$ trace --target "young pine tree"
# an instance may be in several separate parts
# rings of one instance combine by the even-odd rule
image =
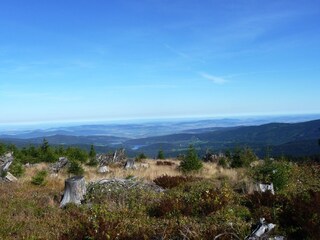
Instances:
[[[93,145],[91,145],[89,155],[89,160],[88,165],[91,166],[96,166],[98,165],[98,161],[96,159],[96,152]]]
[[[180,164],[180,168],[182,171],[182,172],[186,173],[200,170],[203,166],[203,165],[199,158],[195,149],[192,145],[190,145],[187,154],[181,162]]]
[[[163,159],[161,160],[165,159],[165,156],[163,150],[159,150],[157,157],[157,159]]]

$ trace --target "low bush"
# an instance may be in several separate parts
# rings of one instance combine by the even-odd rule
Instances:
[[[71,160],[69,163],[68,169],[67,172],[74,175],[82,175],[84,173],[84,169],[82,168],[81,163],[75,160]]]
[[[173,189],[167,194],[157,203],[151,207],[149,212],[150,216],[159,217],[165,217],[190,216],[197,217],[202,216],[206,216],[234,202],[235,201],[235,197],[234,193],[229,187],[225,186],[220,188],[216,188],[211,184],[207,182],[201,181],[187,184],[177,189]]]
[[[10,165],[9,170],[9,172],[15,176],[15,177],[19,177],[23,176],[24,172],[25,174],[25,169],[23,165],[20,162],[16,161],[12,161],[14,162]]]
[[[157,160],[156,165],[161,166],[173,166],[176,164],[174,162],[166,161],[158,161]]]
[[[46,185],[47,181],[46,180],[47,175],[48,175],[47,171],[43,170],[39,171],[32,177],[32,179],[31,183],[35,185],[42,185],[40,186]]]
[[[144,153],[140,153],[137,157],[136,155],[135,161],[139,162],[140,161],[145,160],[143,159],[147,159],[147,157]]]
[[[280,214],[280,223],[282,228],[286,230],[289,239],[319,239],[320,233],[320,227],[319,229],[320,221],[320,192],[318,191],[309,190],[308,192],[299,193],[295,196],[293,196],[291,200],[286,203],[283,210]]]
[[[259,165],[253,168],[251,174],[254,180],[265,183],[273,183],[275,190],[278,191],[284,190],[288,185],[292,176],[292,172],[293,166],[292,164],[288,162],[283,160],[282,161],[278,161],[272,160],[274,161],[266,160],[263,165]]]
[[[93,167],[98,165],[100,163],[94,158],[90,158],[87,164],[88,166],[92,166]]]
[[[228,154],[230,158],[231,162],[230,166],[233,168],[249,167],[251,163],[259,159],[257,157],[251,148],[246,147],[241,149],[239,148],[235,149],[233,153],[232,154]]]
[[[200,179],[190,176],[173,176],[163,175],[153,180],[159,186],[166,189],[170,189],[181,185],[187,182],[192,182]]]
[[[228,158],[224,157],[220,157],[222,158],[219,158],[218,163],[218,165],[224,168],[228,168],[230,166],[230,162]]]

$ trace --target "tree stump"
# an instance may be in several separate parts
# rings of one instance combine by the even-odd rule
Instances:
[[[133,159],[128,159],[126,162],[125,166],[123,167],[126,169],[136,169],[135,160]]]
[[[13,154],[13,153],[9,152],[11,153],[6,153],[5,155],[1,156],[0,157],[0,173],[5,172],[7,172],[14,159]]]
[[[65,182],[65,188],[62,200],[60,204],[60,207],[64,207],[67,203],[70,203],[81,204],[81,202],[84,198],[84,196],[86,193],[86,187],[85,180],[83,176],[73,176],[75,177],[68,178]]]

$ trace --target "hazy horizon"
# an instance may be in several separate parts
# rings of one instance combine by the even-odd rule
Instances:
[[[265,123],[277,122],[288,123],[300,122],[316,120],[320,119],[320,113],[313,113],[311,114],[278,114],[270,115],[272,114],[260,115],[237,115],[215,116],[196,116],[190,117],[155,118],[116,119],[103,120],[63,121],[34,122],[20,123],[0,123],[0,131],[21,131],[46,130],[50,129],[59,128],[80,126],[99,125],[119,125],[142,124],[149,124],[183,122],[208,121],[237,120],[244,122],[247,121],[261,121]]]
[[[263,115],[276,115],[320,113],[320,100],[317,96],[320,88],[320,30],[318,26],[320,19],[320,5],[318,1],[310,0],[304,2],[287,0],[262,2],[254,1],[195,1],[141,0],[107,2],[102,0],[84,1],[47,1],[33,0],[27,1],[11,0],[1,2],[0,29],[0,88],[0,125],[9,124],[119,120],[123,119],[155,119],[216,116]]]

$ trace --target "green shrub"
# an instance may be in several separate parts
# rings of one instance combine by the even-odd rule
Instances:
[[[138,162],[144,159],[147,159],[147,157],[144,153],[141,153],[137,156],[136,156],[135,160]]]
[[[97,160],[95,159],[90,158],[88,163],[86,164],[89,166],[93,166],[93,167],[98,165],[99,164]]]
[[[10,165],[9,170],[9,172],[15,176],[16,177],[20,177],[24,174],[25,170],[23,165],[20,162],[16,161],[12,161],[14,162]]]
[[[88,154],[89,158],[89,163],[88,161],[87,165],[92,166],[97,166],[98,164],[98,162],[96,158],[96,152],[93,145],[91,145],[89,155]]]
[[[224,168],[225,168],[229,167],[229,163],[228,158],[224,157],[221,157],[218,161],[218,165]]]
[[[260,165],[253,168],[252,173],[251,173],[253,178],[257,181],[259,181],[265,183],[273,183],[274,187],[276,191],[280,191],[282,190],[289,184],[292,173],[292,164],[288,162],[283,160],[279,161],[274,161],[266,160],[263,165]]]
[[[45,152],[40,155],[42,160],[42,162],[54,163],[55,162],[58,160],[58,157],[50,147],[49,150]]]
[[[46,184],[47,182],[46,183],[46,178],[48,174],[47,171],[43,170],[39,171],[32,177],[32,179],[31,183],[35,185],[40,185],[42,186]]]
[[[253,150],[247,147],[246,148],[240,149],[239,148],[235,150],[231,156],[231,167],[234,168],[249,167],[251,163],[259,159],[257,157],[254,153]]]
[[[0,156],[4,155],[6,151],[6,145],[2,143],[0,143]]]
[[[203,166],[202,162],[200,160],[197,155],[196,151],[192,145],[190,145],[186,157],[182,160],[180,164],[180,168],[182,171],[182,172],[186,173],[200,170]]]
[[[163,159],[161,160],[165,159],[165,156],[163,150],[159,150],[157,157],[157,159]]]
[[[70,160],[67,172],[74,175],[82,175],[84,173],[84,169],[82,168],[81,163],[75,160]]]
[[[82,163],[86,163],[89,157],[87,152],[86,151],[79,148],[71,147],[70,147],[66,150],[68,159],[78,161]]]

